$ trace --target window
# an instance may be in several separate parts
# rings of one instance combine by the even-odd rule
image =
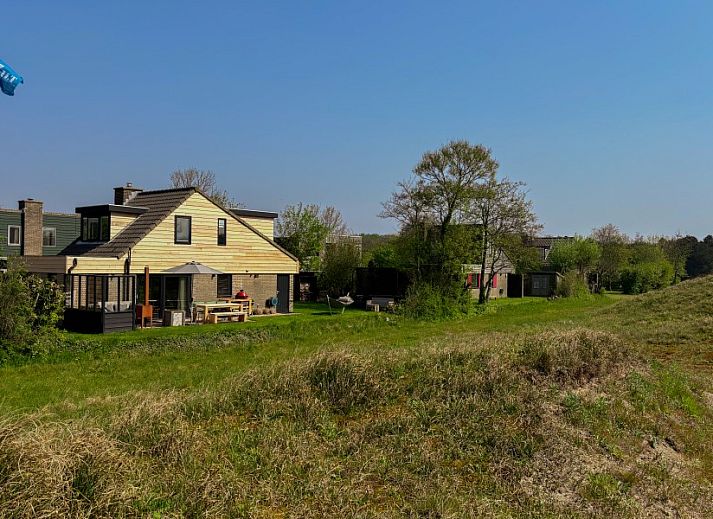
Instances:
[[[191,216],[175,216],[175,238],[174,242],[177,244],[191,244]]]
[[[217,277],[217,297],[232,297],[232,275],[228,274],[218,274]]]
[[[43,247],[52,247],[56,246],[56,228],[43,228]]]
[[[10,246],[21,246],[21,227],[17,225],[9,225],[8,228],[8,233],[7,244]]]
[[[82,241],[92,242],[101,241],[109,241],[109,216],[101,216],[99,217],[82,217]]]
[[[227,223],[226,219],[218,219],[217,242],[218,246],[226,246],[227,241],[226,227]]]

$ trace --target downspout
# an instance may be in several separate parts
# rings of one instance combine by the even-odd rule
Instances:
[[[75,257],[72,262],[72,266],[69,268],[68,269],[66,274],[69,275],[71,274],[73,270],[77,267],[78,263],[78,259]]]
[[[132,250],[130,247],[128,251],[127,257],[124,263],[124,273],[128,275],[130,273],[132,257]]]

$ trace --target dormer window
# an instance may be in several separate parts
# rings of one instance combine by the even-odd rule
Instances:
[[[82,241],[88,242],[109,241],[109,232],[110,228],[109,221],[109,216],[94,216],[90,217],[86,216],[82,216]]]

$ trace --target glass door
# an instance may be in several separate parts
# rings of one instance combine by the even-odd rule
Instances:
[[[171,310],[181,310],[186,313],[190,305],[190,276],[164,276],[164,309]]]

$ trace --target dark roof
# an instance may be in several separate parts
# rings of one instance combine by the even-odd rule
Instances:
[[[144,213],[140,215],[114,238],[108,242],[102,243],[85,243],[78,240],[71,244],[61,252],[61,255],[83,255],[87,257],[120,257],[126,253],[194,193],[201,193],[199,189],[192,187],[180,188],[141,192],[127,202],[127,206],[147,209]],[[297,260],[295,256],[246,222],[233,212],[210,200],[217,206],[230,214],[243,225],[270,243],[291,258]]]
[[[569,241],[573,239],[572,237],[564,236],[545,236],[543,237],[536,237],[532,238],[528,241],[528,245],[535,247],[550,248],[556,243],[562,241]]]
[[[186,200],[190,195],[198,191],[194,188],[181,188],[141,192],[126,203],[127,207],[143,208],[147,210],[141,214],[114,238],[108,242],[97,244],[88,244],[77,240],[63,251],[62,255],[83,255],[87,257],[120,257],[133,247]]]
[[[278,217],[278,213],[270,212],[266,211],[254,210],[238,208],[231,208],[230,212],[237,216],[242,217],[251,217],[266,218],[275,219]]]

